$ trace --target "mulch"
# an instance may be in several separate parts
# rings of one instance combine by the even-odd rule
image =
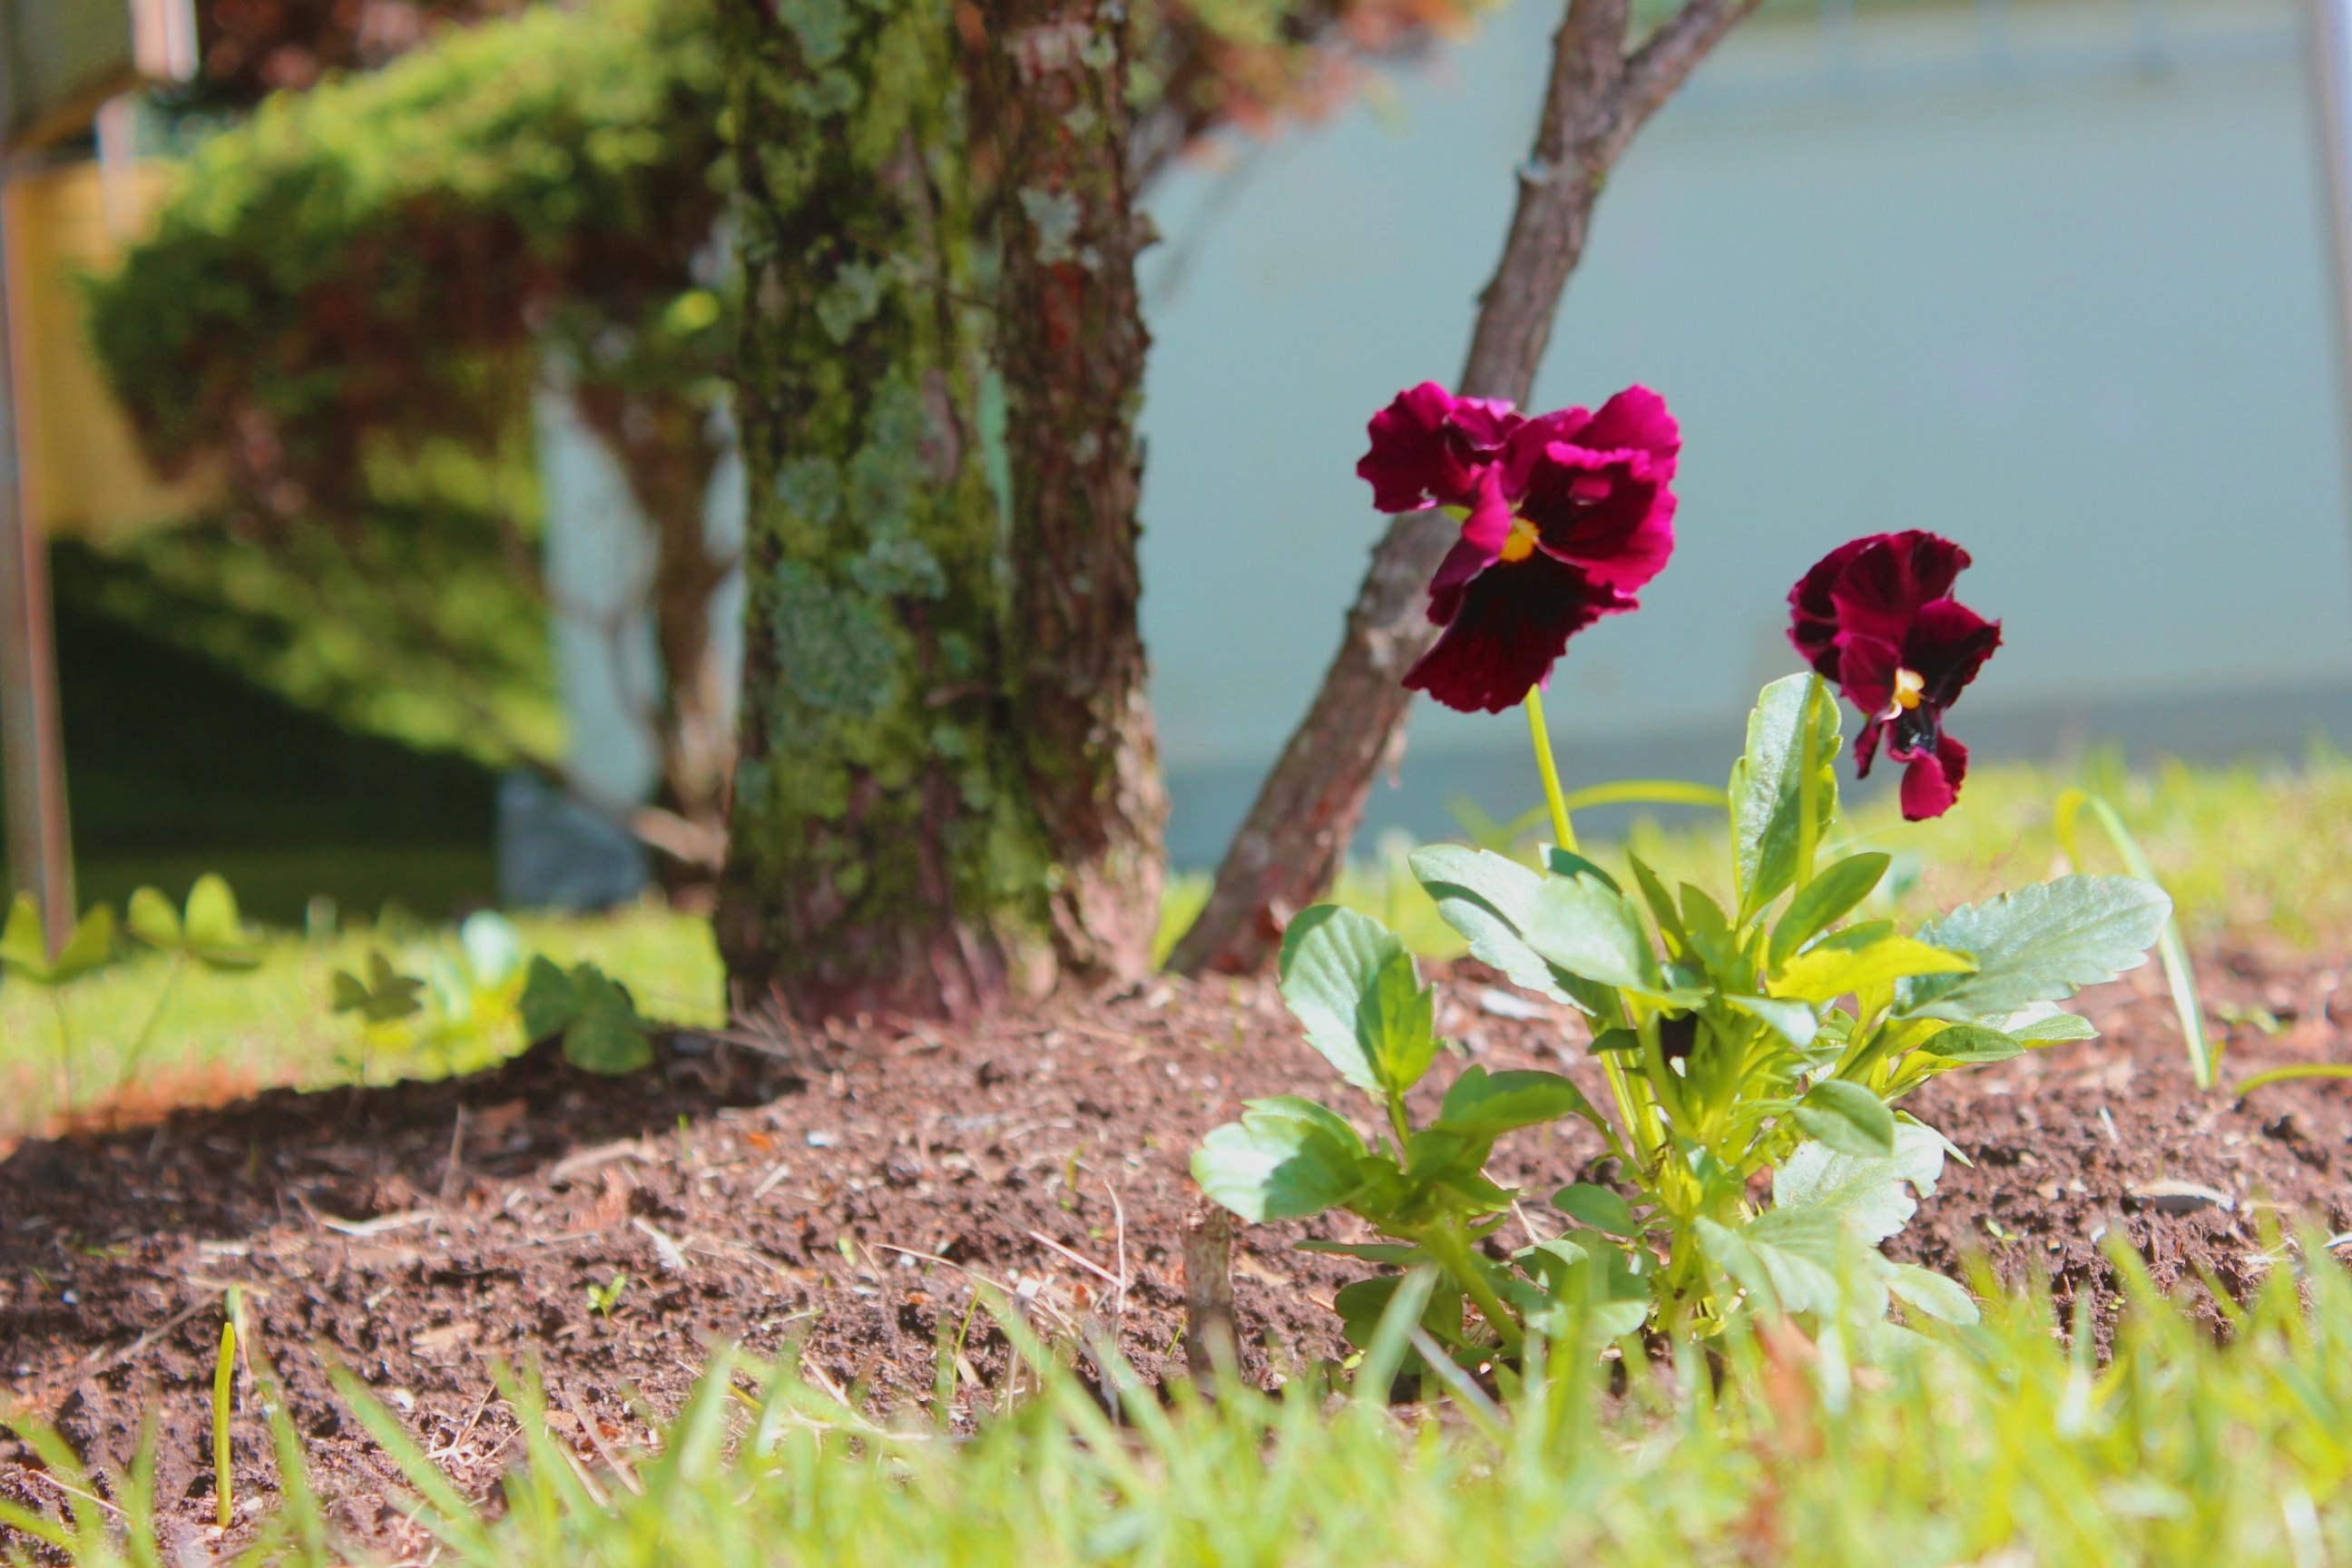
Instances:
[[[1040,1329],[1073,1341],[1108,1331],[1148,1378],[1181,1360],[1181,1224],[1192,1202],[1188,1153],[1245,1098],[1286,1091],[1334,1099],[1335,1085],[1264,982],[1161,982],[1116,999],[1061,1000],[960,1029],[879,1020],[751,1046],[684,1039],[651,1072],[615,1081],[582,1075],[542,1048],[476,1078],[355,1092],[277,1092],[136,1128],[26,1143],[0,1165],[0,1395],[51,1424],[97,1466],[122,1468],[152,1429],[168,1551],[214,1552],[248,1529],[277,1484],[248,1376],[235,1431],[240,1525],[214,1531],[208,1405],[226,1291],[241,1286],[254,1337],[277,1367],[335,1522],[357,1542],[394,1553],[419,1547],[395,1473],[331,1391],[325,1368],[340,1362],[396,1410],[462,1489],[488,1498],[516,1454],[516,1418],[492,1381],[500,1363],[542,1369],[557,1428],[588,1461],[646,1443],[647,1417],[676,1410],[718,1344],[796,1357],[809,1377],[864,1406],[931,1407],[944,1337],[958,1406],[1006,1377],[1009,1348],[972,1295],[982,1280],[1019,1297]],[[2241,1101],[2194,1089],[2168,1005],[2151,967],[2083,999],[2105,1037],[1938,1081],[1913,1107],[1968,1152],[1892,1251],[1953,1273],[1983,1258],[2010,1282],[2046,1273],[2060,1302],[2115,1298],[2102,1238],[2126,1237],[2164,1287],[2247,1289],[2264,1274],[2278,1226],[2352,1229],[2352,1084],[2285,1084]],[[2210,1001],[2232,1025],[2227,1077],[2292,1061],[2352,1060],[2352,994],[2334,964],[2234,949],[2203,956]],[[1304,1226],[1245,1227],[1235,1253],[1236,1314],[1250,1371],[1275,1380],[1345,1352],[1328,1301],[1363,1266],[1289,1249]],[[1442,979],[1439,1026],[1490,1068],[1564,1066],[1601,1094],[1574,1020],[1495,989],[1491,975],[1465,963]],[[1538,1130],[1504,1145],[1496,1174],[1542,1198],[1601,1153],[1582,1130]],[[47,1508],[60,1500],[25,1449],[0,1436],[0,1491]]]

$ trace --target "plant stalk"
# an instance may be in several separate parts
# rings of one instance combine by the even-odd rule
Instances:
[[[1816,776],[1820,764],[1816,713],[1826,685],[1818,673],[1810,677],[1800,718],[1801,740],[1800,814],[1797,857],[1793,890],[1801,890],[1811,880],[1818,849],[1817,786]]]
[[[1471,1247],[1456,1226],[1448,1222],[1423,1237],[1423,1244],[1438,1256],[1444,1268],[1460,1282],[1465,1293],[1507,1346],[1517,1351],[1525,1339],[1516,1317],[1497,1295],[1472,1256]]]
[[[1531,740],[1557,844],[1562,848],[1576,853],[1578,847],[1566,801],[1559,780],[1554,755],[1543,711],[1539,688],[1530,688],[1523,705],[1528,718]]]

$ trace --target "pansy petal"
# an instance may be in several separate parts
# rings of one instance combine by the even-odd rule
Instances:
[[[1580,567],[1597,582],[1628,595],[1654,579],[1670,559],[1674,546],[1675,496],[1640,454],[1617,454],[1605,458],[1556,442],[1535,474],[1520,510],[1537,528],[1543,551]]]
[[[1866,632],[1899,645],[1921,605],[1948,596],[1957,574],[1970,563],[1966,552],[1949,541],[1920,530],[1876,536],[1847,563],[1831,587],[1831,595],[1843,629]]]
[[[1370,448],[1356,467],[1358,474],[1373,486],[1375,508],[1385,512],[1404,512],[1433,504],[1466,505],[1486,463],[1451,425],[1459,401],[1436,383],[1429,382],[1403,391],[1369,422]]]
[[[1462,397],[1454,399],[1448,421],[1454,434],[1475,453],[1489,454],[1501,451],[1514,433],[1530,421],[1510,403],[1505,400]]]
[[[1889,721],[1879,717],[1866,721],[1857,735],[1854,749],[1857,779],[1867,779]]]
[[[1875,717],[1887,710],[1894,699],[1896,672],[1900,663],[1900,650],[1895,645],[1865,634],[1841,632],[1835,639],[1835,677],[1846,699],[1865,715]]]
[[[1819,561],[1791,589],[1789,597],[1791,611],[1790,643],[1817,673],[1835,681],[1840,676],[1836,639],[1839,627],[1833,589],[1853,560],[1882,536],[1868,536],[1843,543]]]
[[[1946,597],[1922,605],[1904,641],[1904,662],[1924,678],[1926,700],[1940,708],[1949,706],[1974,679],[1983,664],[2000,645],[2000,624],[1987,620],[1957,601]]]
[[[1457,617],[1466,586],[1481,573],[1496,563],[1497,554],[1481,548],[1465,535],[1451,548],[1438,568],[1429,586],[1428,618],[1434,624],[1445,626]]]
[[[1679,426],[1661,395],[1638,384],[1611,397],[1573,437],[1577,445],[1597,450],[1633,449],[1646,453],[1655,459],[1660,479],[1672,479],[1681,446]]]
[[[1545,679],[1572,635],[1602,616],[1633,607],[1587,582],[1580,573],[1538,553],[1517,563],[1499,563],[1478,574],[1459,592],[1455,614],[1437,642],[1406,676],[1403,684],[1458,710],[1499,713],[1517,705]]]
[[[1961,743],[1948,735],[1941,737],[1935,750],[1921,752],[1908,762],[1900,790],[1903,816],[1912,822],[1939,817],[1955,803],[1968,770],[1968,752]]]

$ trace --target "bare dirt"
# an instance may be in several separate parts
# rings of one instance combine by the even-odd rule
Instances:
[[[1110,1331],[1148,1377],[1181,1353],[1181,1222],[1191,1203],[1189,1152],[1244,1098],[1286,1091],[1332,1098],[1336,1086],[1264,984],[1216,982],[1045,1006],[957,1032],[878,1021],[759,1049],[685,1039],[647,1075],[600,1080],[537,1050],[488,1075],[367,1092],[272,1093],[133,1130],[25,1144],[0,1166],[0,1396],[54,1426],[98,1467],[125,1467],[152,1415],[168,1547],[218,1548],[208,1448],[210,1388],[227,1289],[241,1287],[255,1339],[277,1367],[336,1521],[356,1541],[395,1552],[416,1544],[394,1473],[331,1391],[325,1367],[340,1362],[397,1411],[462,1489],[488,1497],[514,1454],[515,1417],[492,1382],[499,1363],[543,1368],[556,1426],[592,1465],[646,1441],[646,1413],[675,1410],[718,1343],[797,1356],[807,1374],[855,1402],[931,1405],[941,1336],[963,1335],[959,1389],[1001,1383],[1009,1347],[972,1300],[978,1279],[1016,1293],[1046,1331]],[[2106,1037],[1939,1080],[1913,1107],[1968,1152],[1892,1250],[1948,1271],[1983,1257],[2008,1280],[2046,1271],[2060,1300],[2114,1298],[2101,1238],[2119,1232],[2168,1286],[2248,1287],[2264,1272],[2265,1221],[2352,1229],[2352,1084],[2285,1084],[2241,1101],[2196,1090],[2152,967],[2083,999]],[[2285,1062],[2352,1059],[2352,994],[2331,964],[2233,951],[2204,955],[2209,1000],[2231,1026],[2228,1079]],[[1237,1315],[1251,1371],[1272,1379],[1344,1351],[1328,1300],[1362,1265],[1290,1251],[1303,1226],[1245,1228],[1235,1258]],[[1489,1067],[1563,1066],[1601,1092],[1573,1020],[1499,993],[1468,964],[1442,982],[1440,1027]],[[1504,1146],[1496,1174],[1541,1198],[1601,1152],[1590,1137],[1542,1130]],[[266,1509],[277,1482],[247,1374],[235,1431],[240,1519]],[[47,1508],[60,1500],[27,1451],[0,1436],[0,1491]]]

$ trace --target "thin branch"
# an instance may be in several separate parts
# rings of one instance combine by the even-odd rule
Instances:
[[[1662,24],[1628,60],[1619,99],[1631,132],[1655,112],[1733,26],[1755,10],[1761,0],[1689,0],[1668,22]]]

